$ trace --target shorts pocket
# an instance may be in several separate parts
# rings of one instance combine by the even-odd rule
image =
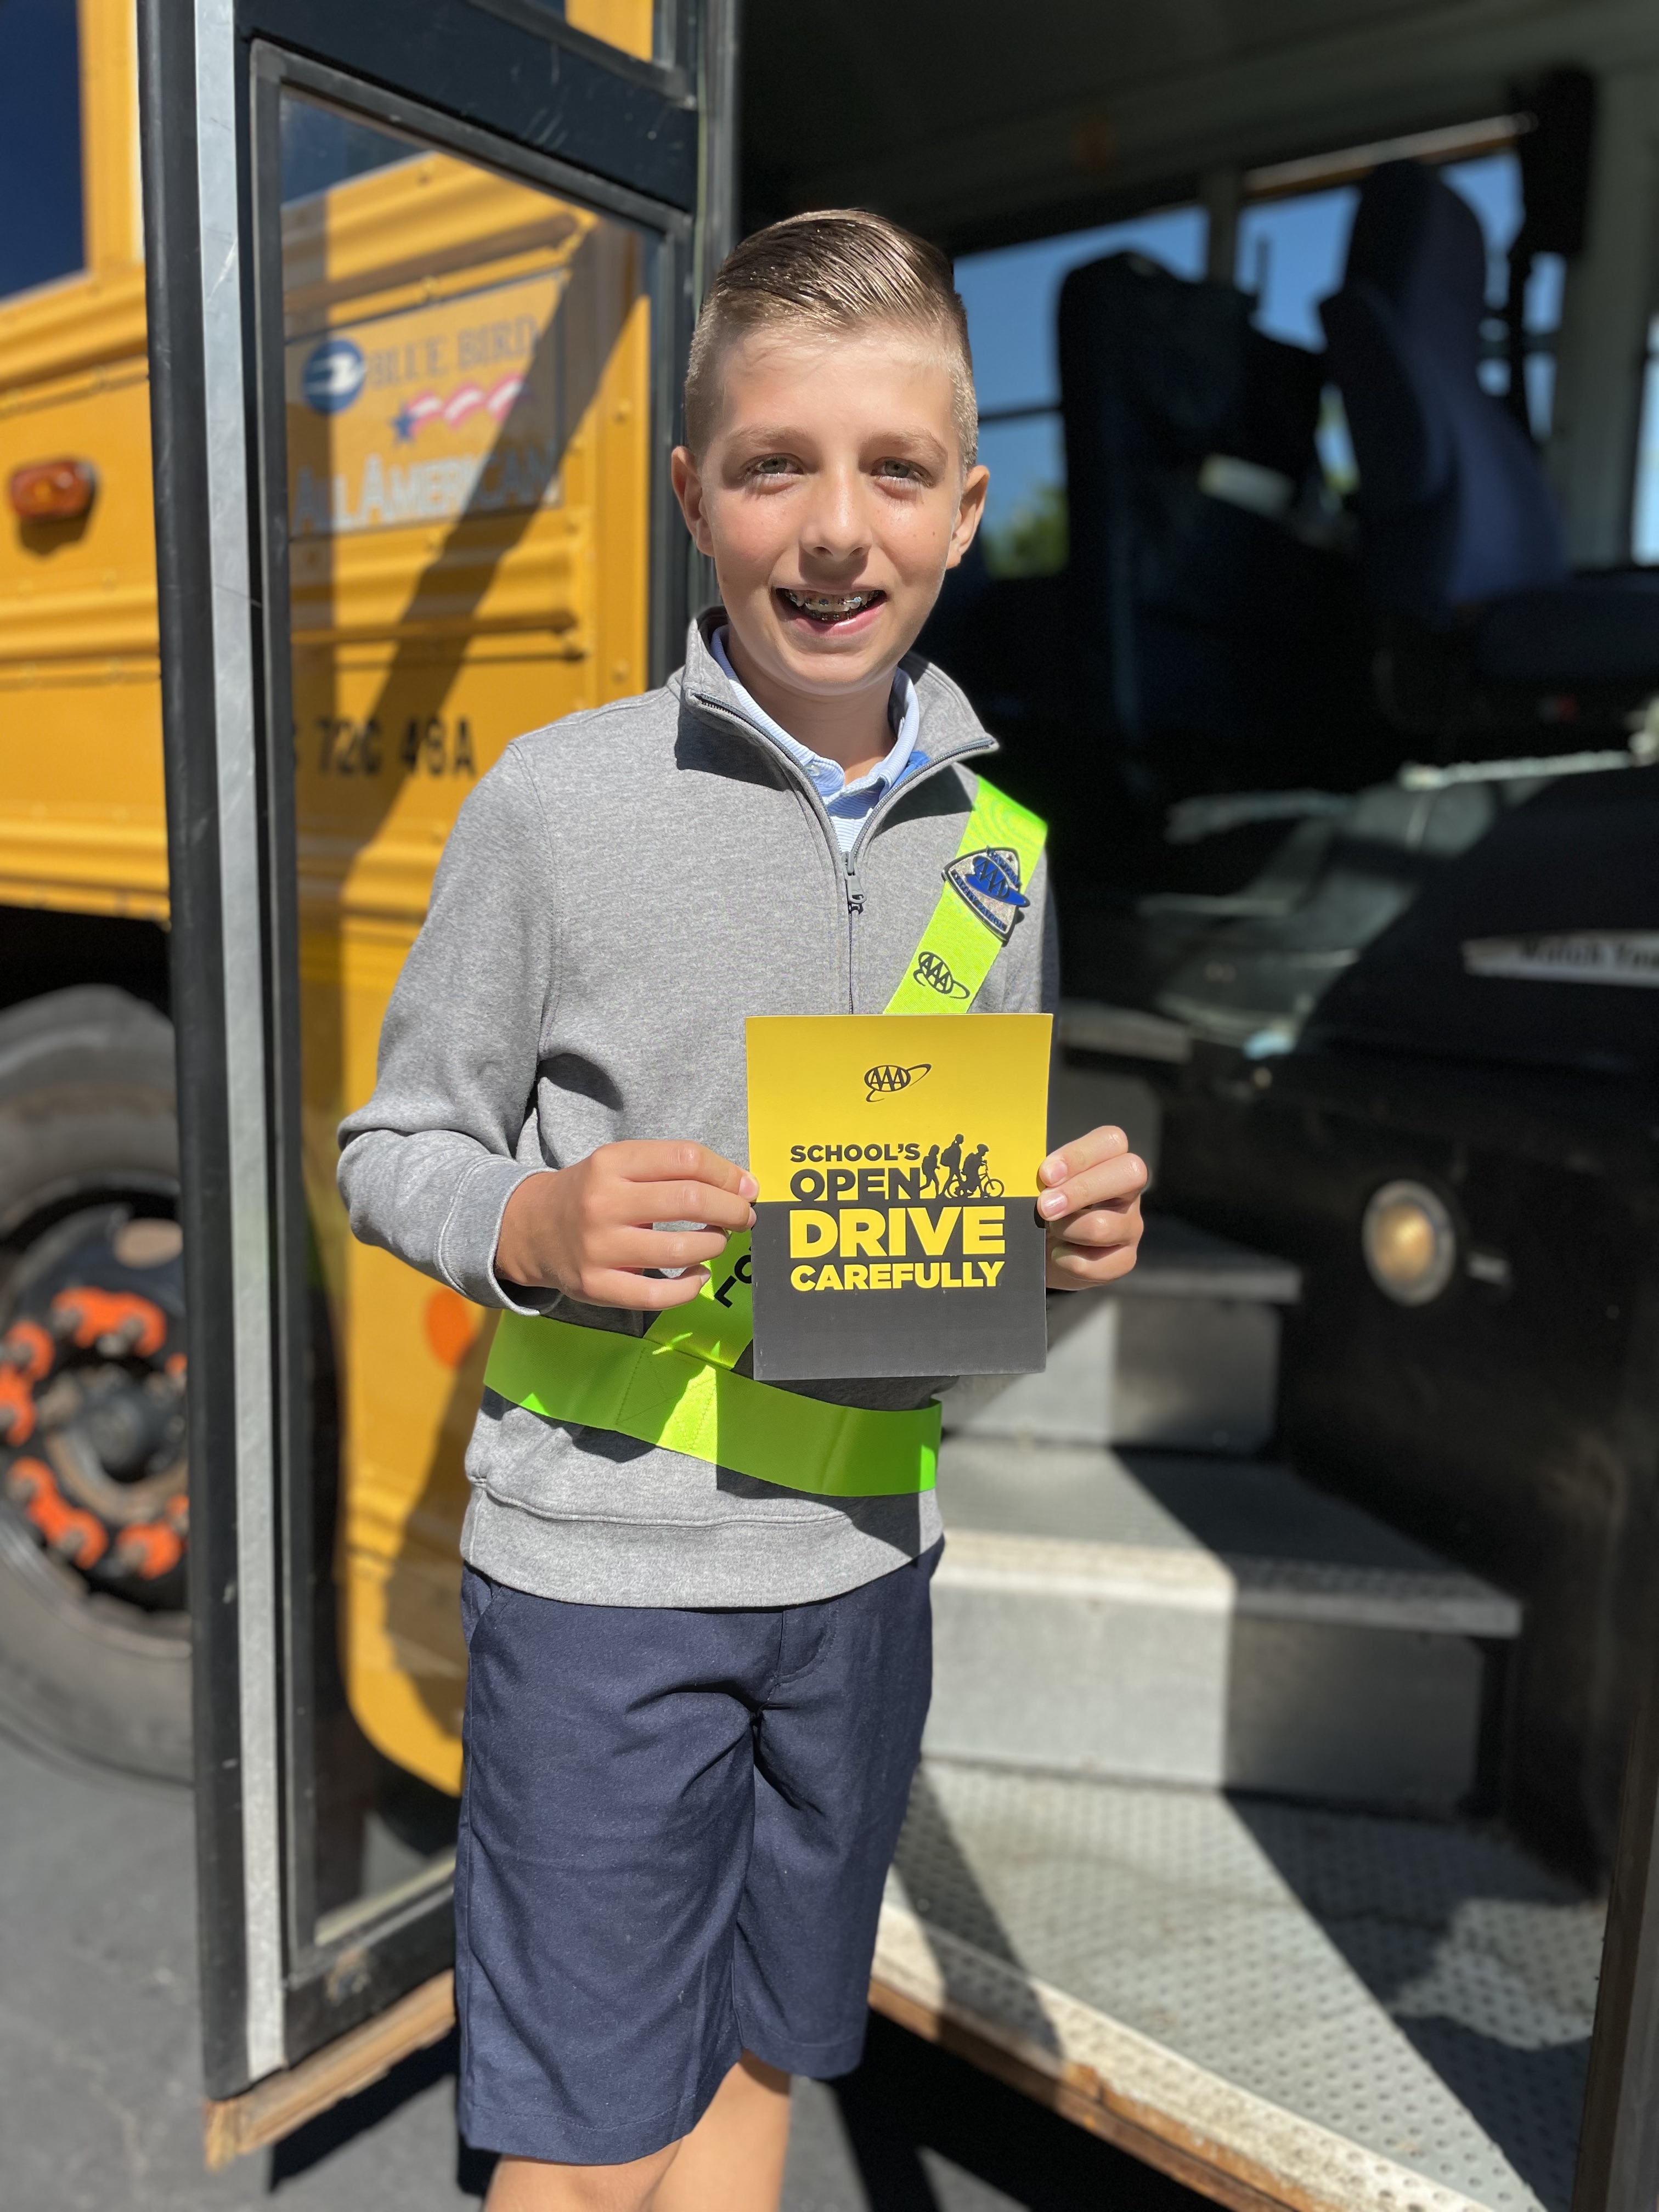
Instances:
[[[499,1587],[491,1578],[469,1565],[464,1565],[460,1598],[463,1637],[470,1652],[477,1629],[493,1604]]]

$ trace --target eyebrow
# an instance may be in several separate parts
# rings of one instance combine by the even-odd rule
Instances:
[[[804,441],[803,434],[798,426],[764,425],[742,428],[732,434],[732,443],[763,447],[785,447]]]
[[[950,459],[948,449],[929,432],[904,433],[896,432],[886,441],[895,450],[905,453],[931,457],[942,465]]]
[[[733,434],[731,444],[743,452],[763,452],[789,448],[814,441],[798,426],[781,425],[745,427]],[[949,461],[948,449],[929,431],[893,431],[881,434],[874,442],[895,453],[910,456],[927,456],[943,465]]]

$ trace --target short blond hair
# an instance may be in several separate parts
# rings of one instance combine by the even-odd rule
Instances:
[[[722,262],[704,299],[692,337],[684,392],[685,437],[694,454],[702,453],[720,417],[721,359],[730,343],[760,331],[844,332],[875,323],[892,324],[939,343],[951,376],[953,419],[965,470],[976,459],[978,424],[966,311],[954,284],[951,264],[940,249],[871,211],[851,209],[810,211],[773,223],[743,240]]]

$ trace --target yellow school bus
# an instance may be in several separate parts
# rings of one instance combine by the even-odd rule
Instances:
[[[456,1613],[461,1459],[489,1345],[484,1316],[349,1237],[333,1184],[334,1126],[368,1091],[385,1001],[424,911],[433,870],[461,800],[514,733],[646,685],[647,313],[639,251],[623,229],[467,163],[343,125],[316,109],[289,121],[284,218],[295,653],[293,685],[307,1195],[324,1293],[316,1339],[341,1407],[338,1554],[352,1714],[377,1749],[443,1793],[459,1788],[462,1656]],[[70,1291],[131,1301],[166,1317],[143,1340],[148,1375],[77,1382],[96,1337],[22,1376],[5,1480],[11,1540],[0,1554],[0,1695],[23,1721],[118,1763],[183,1776],[190,1766],[181,1328],[167,992],[167,874],[133,10],[118,0],[64,0],[29,58],[81,164],[84,240],[63,246],[78,264],[0,303],[0,468],[13,507],[0,549],[0,662],[6,770],[0,803],[0,953],[8,969],[8,1134],[0,1188],[13,1265],[7,1322],[52,1323]],[[596,0],[569,20],[628,52],[649,52],[649,0]],[[94,1419],[135,1431],[100,1461],[87,1430],[88,1394],[112,1398]]]
[[[1652,1702],[1655,1233],[1654,762],[1659,756],[1659,216],[1651,160],[1659,37],[1646,0],[1506,0],[1311,10],[1292,0],[1139,13],[1062,0],[1013,24],[988,2],[817,15],[680,0],[140,0],[0,7],[0,85],[29,91],[0,162],[28,161],[38,217],[0,243],[0,1693],[9,1722],[198,1787],[210,2154],[267,2142],[446,2028],[464,1657],[455,1621],[462,1454],[487,1354],[488,1316],[349,1237],[333,1186],[335,1123],[371,1090],[376,1030],[459,803],[520,730],[663,680],[700,590],[663,478],[699,276],[735,223],[841,202],[878,206],[952,247],[974,325],[992,497],[985,549],[952,576],[927,638],[1006,744],[1002,780],[1049,815],[1067,950],[1055,1121],[1124,1120],[1157,1167],[1143,1264],[1120,1294],[1055,1307],[1046,1376],[985,1378],[947,1408],[933,1713],[875,1954],[872,2003],[1237,2212],[1650,2212],[1659,2173],[1648,2070],[1659,2027],[1650,1918],[1659,1754]],[[1495,501],[1462,458],[1477,448],[1514,501],[1473,586],[1440,556]]]

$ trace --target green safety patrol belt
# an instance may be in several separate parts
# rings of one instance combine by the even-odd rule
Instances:
[[[642,1337],[514,1313],[502,1315],[486,1367],[485,1385],[509,1401],[555,1420],[621,1434],[795,1491],[843,1498],[911,1494],[934,1487],[941,1419],[937,1400],[915,1411],[881,1411],[830,1404],[738,1374],[734,1369],[753,1338],[749,1231],[734,1234],[694,1299],[659,1315]],[[983,779],[933,912],[901,982],[884,1012],[905,1014],[969,1011],[1013,925],[1047,837],[1044,823]]]

